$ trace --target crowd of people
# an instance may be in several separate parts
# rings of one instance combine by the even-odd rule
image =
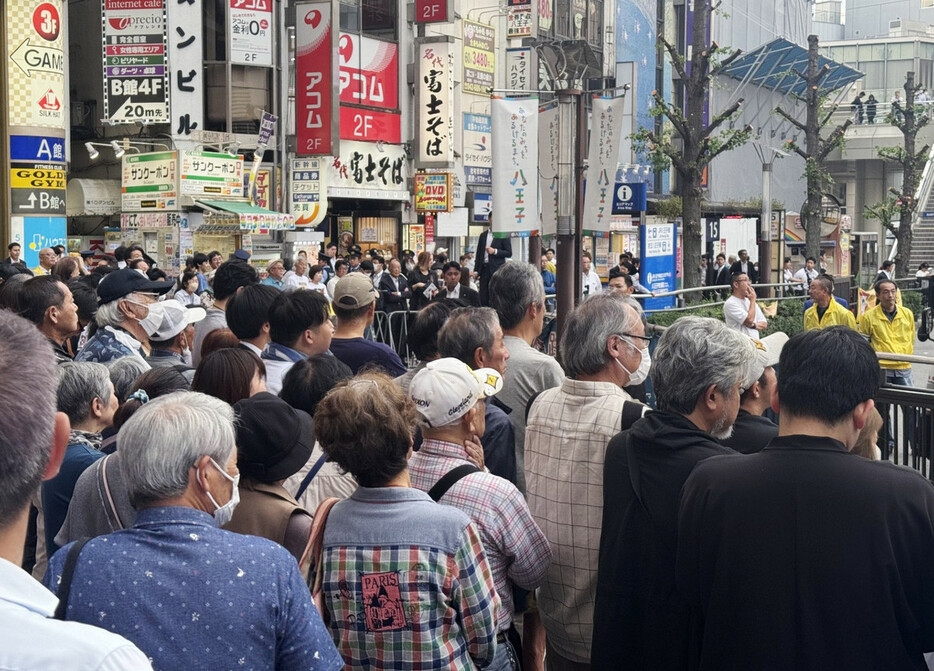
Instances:
[[[934,600],[927,598],[926,548],[934,546],[934,487],[918,473],[879,460],[880,416],[873,403],[882,375],[874,350],[900,353],[910,315],[887,277],[877,282],[878,304],[858,321],[834,299],[831,277],[805,278],[811,300],[802,334],[758,337],[767,323],[752,289],[755,267],[742,252],[731,270],[724,320],[685,316],[663,331],[651,353],[639,293],[638,259],[623,254],[605,290],[598,280],[566,318],[556,358],[535,349],[554,290],[554,253],[547,249],[540,268],[512,259],[508,239],[481,236],[478,257],[457,263],[426,253],[390,259],[352,249],[347,260],[327,246],[310,269],[306,255],[268,263],[263,281],[247,255],[195,254],[178,281],[165,279],[135,247],[73,276],[55,272],[62,260],[44,259],[44,273],[5,272],[0,291],[0,368],[8,373],[0,404],[0,668],[174,669],[648,669],[926,668],[924,653],[934,650]],[[374,315],[395,305],[411,314],[406,340],[415,362],[373,336]],[[886,381],[905,385],[906,368],[883,360]],[[645,382],[654,388],[653,408],[639,400]]]

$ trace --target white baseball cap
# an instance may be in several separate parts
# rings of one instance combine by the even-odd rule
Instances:
[[[753,343],[756,348],[756,358],[752,365],[749,378],[744,386],[747,390],[756,381],[761,377],[767,367],[776,366],[779,362],[781,352],[785,344],[790,338],[783,332],[776,332],[760,340],[752,338]]]
[[[415,375],[410,384],[409,393],[422,419],[429,428],[436,428],[453,424],[469,411],[478,400],[493,396],[502,389],[503,379],[499,372],[490,368],[472,369],[461,361],[454,358],[442,358],[427,364],[425,368]]]
[[[150,341],[162,342],[169,341],[183,331],[189,325],[202,320],[207,316],[204,308],[195,306],[187,308],[172,298],[161,303],[163,314],[162,322],[154,333],[149,336]]]

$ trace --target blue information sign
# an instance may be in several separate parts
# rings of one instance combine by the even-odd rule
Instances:
[[[640,227],[640,245],[641,249],[640,280],[641,284],[656,294],[674,291],[676,287],[676,236],[675,223],[648,223]],[[675,306],[675,296],[646,299],[643,303],[645,311],[660,310]]]
[[[66,159],[65,152],[65,140],[60,138],[41,136],[10,135],[10,161],[22,161],[48,163],[64,163]]]
[[[640,182],[635,183],[617,183],[614,194],[613,203],[613,214],[636,213],[646,211],[647,195],[647,184]]]

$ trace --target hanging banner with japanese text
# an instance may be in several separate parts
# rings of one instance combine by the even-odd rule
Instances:
[[[315,0],[296,4],[296,152],[297,156],[336,155],[339,151],[338,97],[335,93],[334,81],[338,72],[338,32],[334,23],[337,16],[336,0]]]
[[[230,42],[230,61],[237,64],[272,66],[273,21],[272,0],[229,0],[229,9],[228,14]]]
[[[190,137],[192,131],[204,129],[204,94],[202,12],[199,3],[169,2],[167,7],[168,41],[171,122],[171,132],[177,146],[181,149],[194,149],[195,142]]]
[[[406,158],[405,149],[398,145],[377,145],[376,143],[343,141],[340,148],[340,155],[330,160],[328,171],[328,182],[327,193],[329,197],[398,200],[409,200],[409,195],[406,185]]]
[[[65,89],[64,34],[67,26],[62,24],[62,0],[5,0],[3,10],[7,15],[8,60],[6,64],[8,80],[7,94],[8,126],[32,126],[34,132],[39,128],[62,130],[66,128],[67,115]]]
[[[239,156],[233,157],[226,153],[185,151],[181,153],[180,190],[182,195],[197,197],[213,197],[242,198],[244,194],[243,158]]]
[[[326,190],[329,158],[312,158],[308,159],[291,159],[291,179],[290,183],[291,205],[290,211],[295,217],[295,226],[316,226],[324,220],[327,212]]]
[[[126,212],[130,212],[179,210],[178,152],[154,152],[143,154],[127,154],[122,157],[121,202],[121,209]]]
[[[532,51],[531,47],[506,48],[506,88],[511,96],[520,97],[529,94],[525,92],[532,88],[531,73]]]
[[[464,20],[463,25],[463,75],[462,92],[485,96],[489,96],[494,85],[495,59],[495,47],[496,31],[495,27],[481,23]]]
[[[492,185],[491,119],[489,115],[465,113],[464,118],[463,141],[463,159],[466,175],[466,183],[473,185]]]
[[[416,157],[418,167],[450,167],[454,160],[453,131],[453,57],[451,44],[447,42],[433,42],[419,44],[417,62],[418,74],[415,118],[416,122],[418,151]]]
[[[168,69],[166,65],[166,35],[165,0],[103,0],[102,29],[104,56],[104,122],[113,124],[136,123],[168,123],[169,117],[167,94],[168,84]]]
[[[584,202],[583,227],[586,235],[608,234],[612,217],[615,182],[623,124],[624,98],[595,97],[593,103],[588,163]]]
[[[538,214],[538,164],[539,114],[537,98],[519,99],[492,98],[491,102],[493,161],[492,167],[493,189],[493,198],[496,204],[492,226],[495,235],[518,234],[523,237],[537,234],[539,229]]]
[[[246,193],[252,205],[257,203],[256,177],[264,155],[265,151],[274,132],[278,117],[264,110],[261,117],[260,126],[260,130],[257,137],[257,147],[254,153],[254,159],[249,173]],[[280,183],[278,179],[276,184]]]
[[[558,150],[560,138],[559,133],[559,119],[558,106],[556,102],[551,102],[541,107],[539,113],[539,135],[538,154],[539,168],[541,231],[541,235],[554,235],[557,231],[558,199]]]

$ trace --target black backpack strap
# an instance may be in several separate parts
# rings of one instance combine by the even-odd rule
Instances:
[[[53,616],[56,620],[66,620],[66,614],[73,576],[79,555],[83,548],[91,539],[90,537],[85,537],[76,541],[70,548],[66,557],[59,585],[57,592],[59,601]]]
[[[622,409],[621,424],[620,431],[626,431],[649,410],[648,406],[637,402],[629,401],[625,401]]]
[[[295,496],[295,500],[299,500],[326,460],[326,454],[322,454],[322,455],[302,481],[298,490]]]
[[[437,503],[456,482],[470,474],[481,471],[477,467],[472,464],[465,464],[456,467],[444,475],[431,489],[427,494]]]
[[[525,416],[524,418],[527,423],[531,408],[534,402],[543,391],[539,391],[532,395],[526,405],[525,412]]]

